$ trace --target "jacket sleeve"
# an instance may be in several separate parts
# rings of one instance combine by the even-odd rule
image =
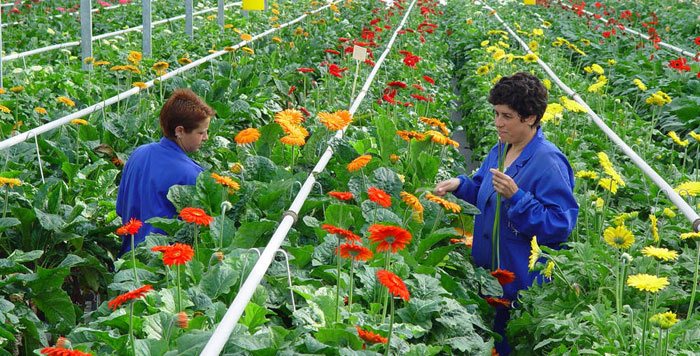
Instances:
[[[575,226],[578,213],[578,205],[573,194],[573,182],[572,173],[566,162],[560,162],[549,163],[550,167],[543,167],[537,170],[540,174],[535,179],[533,192],[520,189],[511,198],[506,200],[507,217],[514,228],[520,233],[529,236],[537,236],[538,242],[545,245],[550,244],[554,245],[566,241]]]
[[[488,171],[489,156],[487,159],[476,172],[472,178],[465,175],[461,175],[457,177],[460,181],[460,184],[456,190],[451,193],[455,196],[473,205],[476,205],[477,196],[486,172]]]

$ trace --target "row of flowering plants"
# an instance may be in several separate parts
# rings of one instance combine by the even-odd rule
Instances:
[[[291,291],[284,263],[273,263],[263,286],[259,287],[226,348],[228,352],[270,352],[283,349],[306,353],[337,353],[363,349],[390,354],[487,353],[493,343],[489,325],[481,320],[492,311],[481,295],[499,295],[501,286],[487,272],[469,267],[469,215],[479,213],[469,205],[439,198],[429,193],[436,180],[452,175],[453,164],[463,162],[450,135],[449,110],[449,62],[441,56],[447,46],[439,41],[441,8],[431,1],[418,2],[365,103],[354,117],[345,111],[354,91],[350,45],[360,44],[379,54],[409,4],[400,2],[387,9],[361,2],[339,4],[296,28],[282,31],[279,40],[235,53],[207,69],[167,85],[164,91],[183,85],[192,86],[214,104],[220,116],[211,122],[211,139],[195,158],[208,169],[193,186],[173,187],[168,196],[180,213],[177,218],[149,220],[171,236],[153,236],[119,260],[112,256],[119,239],[131,239],[142,221],[119,222],[112,209],[120,163],[136,145],[158,136],[151,122],[128,127],[109,111],[99,124],[74,124],[39,146],[52,153],[43,162],[51,168],[47,184],[38,185],[38,173],[22,167],[34,167],[32,146],[18,146],[19,158],[7,175],[4,249],[13,253],[9,295],[6,299],[18,312],[3,313],[3,348],[15,352],[21,347],[28,352],[46,346],[43,353],[74,351],[95,354],[196,354],[207,341],[255,261],[258,249],[264,245],[322,150],[329,144],[337,151],[327,170],[316,176],[319,182],[282,247],[289,257]],[[136,102],[128,102],[114,111],[153,117],[163,96],[155,91]],[[24,282],[41,271],[38,266],[50,267],[52,294],[38,288],[49,284],[43,280]],[[87,291],[99,295],[94,311],[83,312],[79,298]],[[373,54],[359,66],[360,79],[375,66]],[[337,130],[347,127],[346,139],[330,139]],[[73,284],[56,277],[57,270],[74,280]],[[77,147],[71,154],[54,147]]]
[[[605,137],[583,114],[584,110],[549,81],[544,80],[550,91],[549,105],[542,122],[546,136],[566,153],[576,173],[576,194],[580,207],[578,224],[565,250],[553,251],[532,244],[531,269],[538,269],[552,281],[524,292],[507,330],[518,354],[584,352],[645,354],[650,352],[690,354],[697,353],[696,332],[700,320],[697,315],[698,235],[666,199]],[[485,98],[492,83],[499,78],[519,70],[528,70],[546,76],[535,62],[538,57],[547,62],[564,82],[580,94],[598,114],[684,197],[697,212],[700,186],[695,148],[700,146],[697,125],[684,126],[678,123],[686,112],[696,112],[695,98],[698,81],[695,76],[670,67],[668,53],[655,51],[653,45],[638,48],[626,41],[609,42],[593,29],[596,23],[562,13],[560,9],[528,8],[514,5],[498,8],[498,12],[535,53],[527,55],[487,10],[460,17],[450,24],[455,30],[451,43],[461,75],[463,107],[470,115],[463,123],[477,131],[466,136],[477,148],[490,147],[488,132],[473,123],[488,120],[491,114],[485,101],[472,98]],[[464,14],[464,8],[455,5],[455,12]]]

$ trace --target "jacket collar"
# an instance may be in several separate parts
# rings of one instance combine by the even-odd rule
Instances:
[[[507,171],[511,177],[514,177],[518,172],[520,168],[524,166],[536,151],[544,140],[544,135],[541,126],[537,128],[537,132],[531,140],[525,147],[518,157],[511,165]]]
[[[174,141],[166,137],[162,137],[159,143],[162,146],[168,150],[170,150],[175,151],[179,153],[186,154],[178,144]]]

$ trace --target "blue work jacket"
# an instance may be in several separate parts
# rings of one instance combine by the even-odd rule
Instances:
[[[500,268],[515,273],[515,281],[504,286],[504,298],[515,301],[519,290],[528,288],[539,274],[528,270],[531,237],[536,236],[539,244],[558,249],[560,244],[566,241],[575,225],[578,213],[578,205],[573,195],[574,177],[570,164],[560,150],[545,138],[540,128],[518,157],[505,171],[513,179],[520,189],[509,199],[502,198],[500,230]],[[476,265],[486,268],[491,268],[492,242],[491,238],[496,204],[496,193],[493,186],[491,168],[498,168],[498,144],[489,153],[486,159],[473,177],[459,176],[460,184],[452,194],[474,205],[483,213],[475,217],[472,253]]]
[[[123,171],[118,191],[116,210],[124,223],[128,222],[133,217],[145,223],[134,237],[136,245],[144,241],[146,236],[153,232],[165,233],[144,222],[153,217],[173,218],[177,213],[175,206],[166,198],[170,187],[174,185],[194,185],[198,176],[204,169],[195,162],[173,141],[163,136],[160,141],[143,145],[134,150],[127,162]],[[130,250],[130,237],[125,235],[120,252],[120,256]]]

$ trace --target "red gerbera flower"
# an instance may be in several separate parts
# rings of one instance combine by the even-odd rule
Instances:
[[[301,67],[297,69],[298,72],[303,73],[309,73],[314,72],[314,69],[312,68],[305,67]]]
[[[351,199],[353,198],[353,194],[350,192],[344,192],[332,191],[327,194],[332,197],[342,201],[346,201]]]
[[[116,297],[109,302],[108,303],[108,307],[113,310],[115,310],[121,305],[131,300],[139,299],[145,295],[145,294],[154,288],[150,285],[145,285],[137,289],[124,293]]]
[[[191,260],[194,254],[192,247],[186,244],[178,243],[170,246],[163,252],[163,263],[168,266],[177,265],[182,265]]]
[[[511,301],[507,299],[503,298],[486,297],[485,300],[486,298],[487,303],[496,308],[501,307],[506,308],[510,308],[511,304]]]
[[[420,91],[424,91],[424,89],[421,85],[416,83],[416,84],[411,85],[414,86],[412,87]]]
[[[190,223],[194,223],[201,226],[207,226],[212,223],[214,219],[210,216],[206,214],[204,210],[197,208],[188,207],[184,208],[180,212],[180,217],[185,221]]]
[[[294,94],[292,93],[297,89],[296,86],[292,85],[291,87],[290,85],[290,88],[288,92],[288,95]]]
[[[351,258],[356,261],[367,261],[373,257],[373,253],[367,248],[363,246],[352,243],[344,243],[339,246],[339,253],[342,258]]]
[[[500,269],[500,268],[490,273],[492,274],[491,275],[495,277],[499,282],[502,286],[510,283],[514,281],[515,279],[515,274],[511,271]]]
[[[312,115],[311,114],[305,107],[299,107],[299,109],[304,115],[308,117]]]
[[[424,74],[423,78],[425,81],[431,84],[435,84],[435,80],[429,76],[425,75]]]
[[[694,39],[694,43],[699,46],[700,46],[700,36],[699,36]]]
[[[349,69],[346,67],[342,67],[342,68],[335,64],[331,64],[329,67],[329,74],[330,74],[339,78],[341,78],[343,77],[342,73]]]
[[[52,356],[92,356],[92,354],[83,352],[76,350],[72,350],[60,347],[46,347],[41,349],[40,353],[45,355]]]
[[[349,38],[341,37],[340,38],[339,36],[338,41],[342,43],[346,42],[350,40]]]
[[[409,54],[411,55],[407,55],[403,60],[404,64],[412,68],[415,68],[417,64],[421,59],[421,57],[415,55]]]
[[[393,87],[406,88],[407,86],[407,84],[401,81],[392,81],[387,84],[388,86]]]
[[[370,200],[381,206],[386,208],[391,206],[391,196],[382,190],[371,186],[368,190],[368,196]]]
[[[416,94],[411,94],[410,96],[417,100],[422,101],[431,102],[433,101],[432,98],[426,97],[422,95]]]
[[[369,238],[371,242],[380,244],[377,247],[377,252],[382,252],[391,249],[392,253],[394,253],[405,248],[412,239],[412,235],[408,231],[396,226],[387,225],[373,224],[367,229],[370,234]]]
[[[386,344],[388,341],[388,339],[378,334],[368,331],[362,329],[358,326],[356,326],[356,329],[358,333],[358,336],[363,340],[368,343],[374,344],[377,343]]]
[[[327,49],[323,51],[326,53],[334,54],[336,55],[340,55],[340,52],[336,50],[332,49]]]
[[[349,230],[347,230],[328,224],[324,224],[320,227],[324,230],[331,234],[334,234],[343,236],[346,240],[351,241],[361,241],[361,237],[355,234]]]
[[[386,287],[393,296],[402,298],[404,301],[408,302],[410,298],[410,294],[405,284],[402,279],[395,274],[389,271],[385,270],[378,270],[376,273],[378,279],[380,283]]]
[[[136,235],[143,224],[140,220],[133,218],[131,218],[129,222],[125,224],[116,230],[116,234],[119,235]]]
[[[374,18],[376,19],[372,19],[369,24],[371,25],[375,25],[379,22],[382,21],[378,18]]]
[[[396,104],[395,97],[397,93],[396,89],[392,89],[386,88],[390,90],[387,91],[386,89],[382,97],[382,100],[389,103],[390,104]]]

